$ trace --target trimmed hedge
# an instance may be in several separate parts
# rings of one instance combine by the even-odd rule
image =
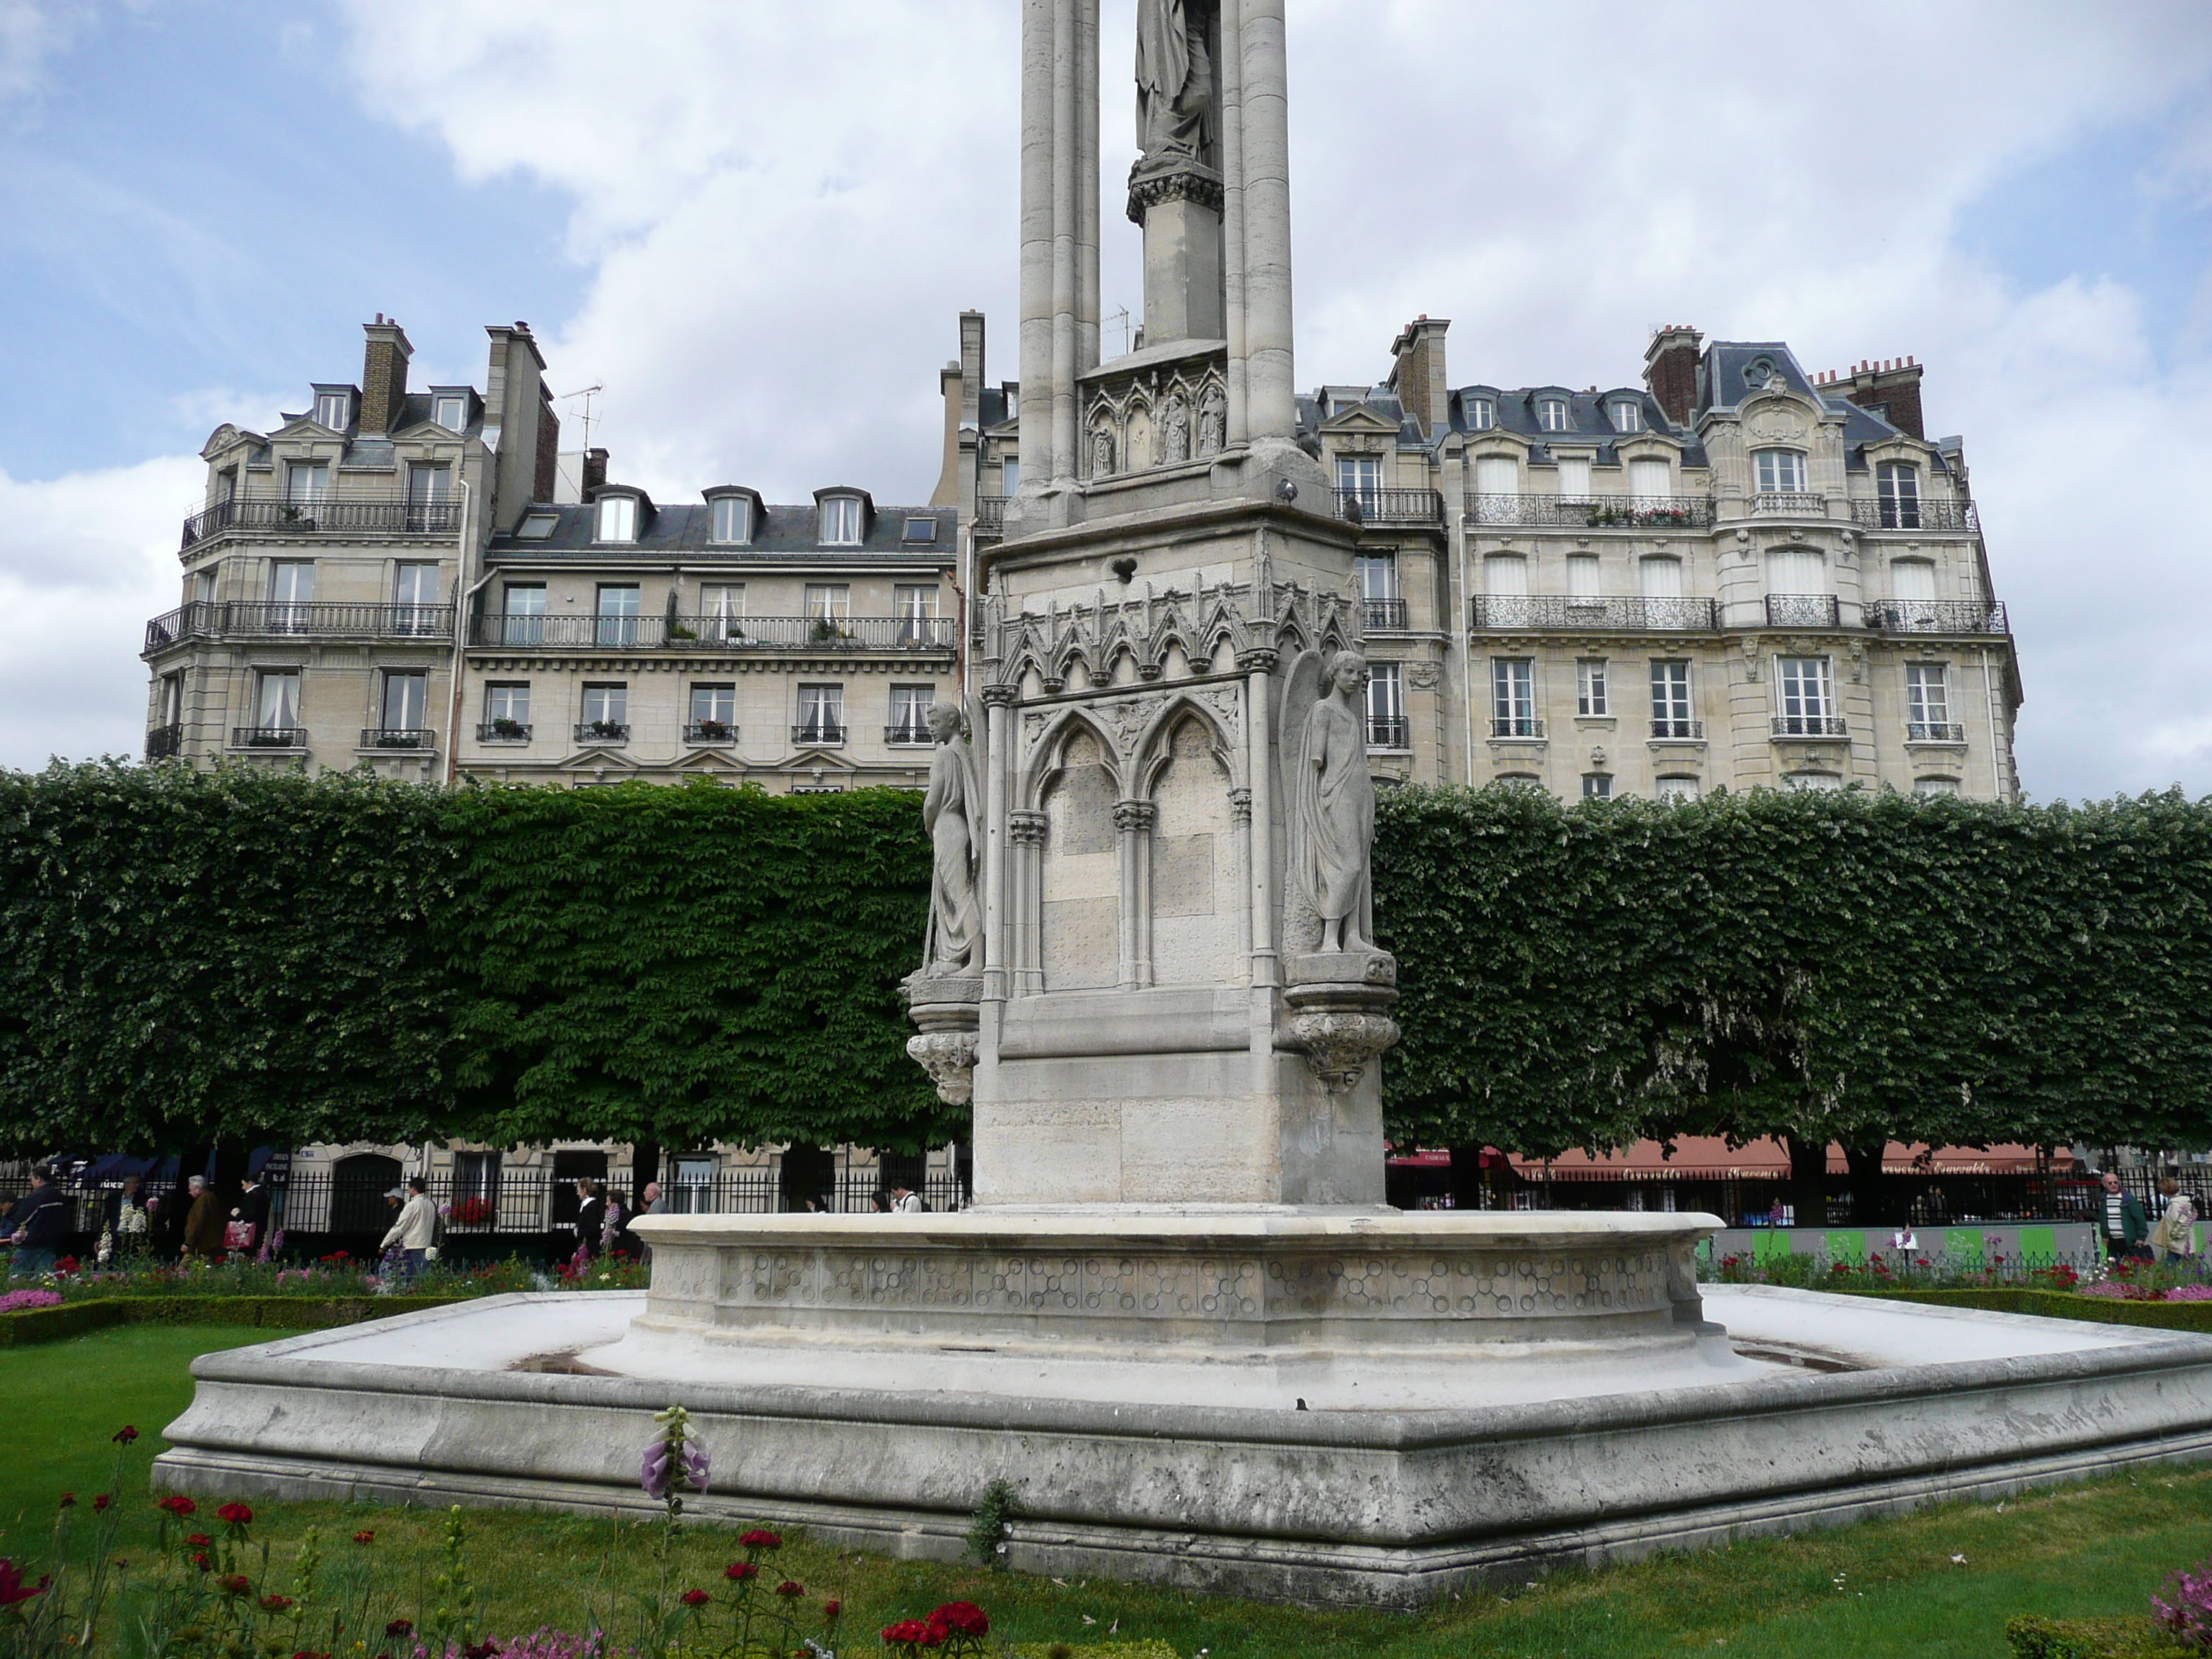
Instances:
[[[2035,1289],[1975,1288],[1971,1289],[1853,1291],[1844,1292],[1873,1298],[2069,1319],[2084,1322],[2163,1328],[2191,1333],[2212,1334],[2212,1302],[2130,1301]]]
[[[471,1299],[467,1297],[398,1296],[349,1298],[323,1302],[295,1297],[108,1297],[0,1315],[0,1347],[55,1341],[119,1324],[141,1323],[222,1325],[294,1330],[327,1328],[441,1307]]]
[[[2008,1622],[2006,1634],[2013,1659],[2191,1659],[2203,1650],[2179,1645],[2154,1620],[2143,1617],[2066,1620],[2021,1616]]]

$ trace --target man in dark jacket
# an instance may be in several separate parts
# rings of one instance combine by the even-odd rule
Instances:
[[[192,1201],[185,1223],[183,1246],[185,1257],[219,1261],[224,1253],[223,1241],[225,1211],[204,1177],[195,1174],[187,1179]]]
[[[2134,1194],[2124,1192],[2120,1177],[2116,1172],[2107,1171],[2103,1177],[2104,1198],[2105,1242],[2109,1254],[2115,1258],[2149,1261],[2151,1255],[2148,1243],[2150,1227],[2144,1206]]]
[[[252,1229],[250,1239],[240,1248],[246,1255],[258,1253],[264,1260],[268,1257],[268,1231],[271,1205],[271,1195],[269,1188],[254,1175],[249,1174],[245,1179],[238,1201],[230,1211],[231,1220],[245,1223]]]
[[[10,1236],[15,1244],[12,1275],[23,1278],[42,1277],[52,1271],[59,1248],[66,1241],[73,1218],[73,1206],[52,1182],[47,1170],[35,1167],[31,1173],[31,1188],[13,1207],[9,1215]]]

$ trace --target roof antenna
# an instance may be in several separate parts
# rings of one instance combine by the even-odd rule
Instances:
[[[1131,349],[1131,313],[1125,306],[1104,319],[1105,326],[1111,327],[1116,325],[1120,326],[1123,338],[1121,356],[1128,355]]]
[[[573,393],[563,395],[560,401],[572,401],[577,398],[584,398],[584,409],[579,419],[582,432],[582,448],[588,450],[591,447],[591,429],[595,423],[592,399],[604,392],[605,387],[601,383]]]

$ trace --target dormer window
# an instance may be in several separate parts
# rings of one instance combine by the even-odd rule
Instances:
[[[464,433],[467,427],[467,398],[458,395],[440,395],[434,399],[434,417],[435,424],[451,432]]]
[[[597,503],[598,512],[596,539],[603,543],[628,543],[635,541],[637,527],[637,501],[634,497],[625,495],[605,495]]]
[[[833,496],[823,499],[820,507],[820,533],[823,544],[830,546],[858,545],[861,540],[861,504],[858,499],[849,496]]]
[[[1547,432],[1562,432],[1570,429],[1569,406],[1567,400],[1557,398],[1544,398],[1538,401],[1538,422],[1540,430]]]
[[[711,540],[716,544],[738,544],[749,543],[750,536],[750,501],[744,495],[723,495],[714,498],[712,503]]]
[[[548,513],[534,513],[526,517],[515,532],[518,539],[538,540],[550,539],[559,524],[558,514]]]
[[[325,392],[317,394],[314,417],[317,423],[336,432],[345,432],[349,423],[349,397],[344,392]]]
[[[905,519],[902,539],[903,544],[910,545],[922,545],[933,544],[937,539],[938,525],[934,517],[913,516]]]
[[[1485,431],[1492,429],[1495,424],[1495,410],[1493,402],[1488,398],[1469,397],[1464,399],[1465,417],[1468,428],[1473,431]]]
[[[1622,402],[1613,407],[1613,422],[1616,430],[1624,434],[1637,433],[1644,429],[1642,410],[1639,404],[1631,402]]]

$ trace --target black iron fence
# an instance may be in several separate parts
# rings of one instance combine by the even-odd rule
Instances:
[[[1834,595],[1798,594],[1770,594],[1765,599],[1766,623],[1771,627],[1832,629],[1839,626],[1839,602]]]
[[[1854,522],[1869,529],[1978,532],[1978,513],[1972,502],[1934,500],[1907,501],[1856,500],[1850,502]]]
[[[431,729],[386,727],[362,728],[358,746],[362,749],[431,750],[436,748],[436,732]]]
[[[1403,632],[1407,627],[1406,601],[1401,598],[1368,598],[1362,601],[1365,629],[1371,631]]]
[[[308,601],[193,601],[148,623],[142,654],[148,655],[193,640],[350,639],[449,641],[453,636],[454,611],[451,605]]]
[[[1335,515],[1352,524],[1391,526],[1440,527],[1443,521],[1443,497],[1434,489],[1392,488],[1351,489],[1339,488],[1334,491]]]
[[[245,496],[216,504],[185,520],[181,544],[186,550],[214,535],[227,532],[270,532],[289,535],[455,535],[462,524],[459,501],[419,501],[403,495],[380,493],[296,501]]]
[[[183,746],[183,728],[179,723],[149,729],[145,740],[144,757],[149,762],[174,757],[180,753]]]
[[[1409,726],[1407,717],[1401,715],[1382,715],[1370,714],[1367,718],[1367,745],[1371,750],[1401,750],[1409,749]]]
[[[555,616],[493,614],[478,618],[471,629],[472,644],[486,647],[578,650],[642,649],[726,653],[753,651],[951,651],[957,643],[956,622],[951,617],[909,616],[897,617]]]
[[[1702,599],[1607,598],[1553,596],[1480,595],[1474,597],[1472,626],[1478,629],[1501,630],[1547,629],[1637,632],[1675,631],[1713,631],[1716,627],[1716,601]]]
[[[1868,627],[1886,632],[1945,635],[2002,635],[2009,631],[2005,605],[2001,602],[1981,601],[1891,600],[1868,603],[1863,610]]]

